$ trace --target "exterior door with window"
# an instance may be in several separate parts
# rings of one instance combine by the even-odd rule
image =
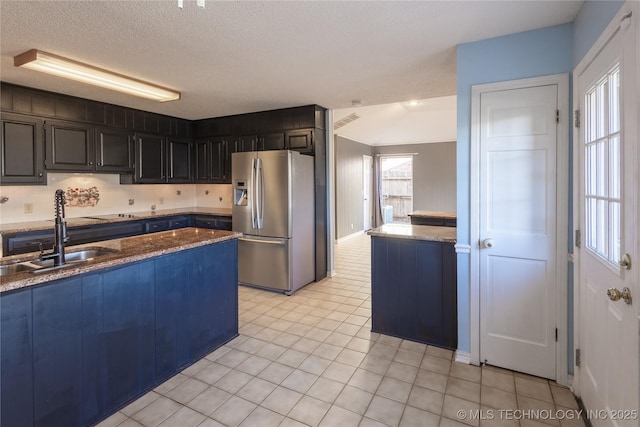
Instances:
[[[613,411],[638,411],[639,362],[638,315],[637,302],[630,298],[638,296],[634,278],[638,277],[630,260],[637,260],[638,184],[636,177],[637,169],[637,121],[636,74],[633,47],[634,25],[628,17],[613,33],[598,54],[582,69],[577,70],[581,121],[578,131],[580,228],[583,242],[577,252],[579,256],[579,270],[577,287],[579,319],[578,332],[579,364],[576,368],[578,383],[577,390],[587,409]],[[590,418],[593,426],[636,426],[639,418],[630,416],[614,419],[613,414],[624,415],[624,412],[607,412],[607,417]]]

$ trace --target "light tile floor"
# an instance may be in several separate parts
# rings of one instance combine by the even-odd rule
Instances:
[[[480,367],[456,363],[450,351],[371,332],[370,257],[370,241],[368,236],[361,236],[336,246],[336,276],[308,286],[290,296],[244,287],[239,288],[240,336],[213,352],[104,421],[99,426],[193,427],[234,426],[419,426],[423,427],[476,426],[585,426],[580,419],[558,420],[555,412],[540,412],[544,419],[540,422],[521,418],[535,412],[515,412],[529,410],[568,411],[578,408],[572,392],[546,380],[488,366]],[[472,410],[488,419],[471,419]],[[464,410],[465,420],[457,414]]]

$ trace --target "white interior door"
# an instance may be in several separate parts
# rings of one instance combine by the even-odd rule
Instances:
[[[557,230],[556,207],[556,162],[558,85],[550,84],[531,87],[482,93],[480,99],[480,140],[479,225],[480,247],[479,252],[480,274],[480,361],[493,365],[552,379],[556,376],[556,237]]]
[[[620,265],[625,256],[637,260],[638,185],[637,176],[637,114],[636,75],[633,42],[634,25],[628,17],[613,33],[602,49],[577,75],[578,97],[582,119],[578,132],[579,204],[580,215],[579,226],[582,233],[582,246],[577,249],[579,264],[577,285],[579,321],[577,346],[580,350],[580,365],[576,367],[578,390],[587,409],[607,411],[607,416],[590,417],[593,426],[638,426],[639,348],[637,302],[620,298],[610,289],[628,290],[632,296],[637,296],[632,270]]]
[[[373,190],[372,182],[373,160],[372,156],[367,155],[363,155],[363,190],[362,188],[363,196],[363,230],[366,231],[372,228],[372,203],[373,202],[372,195],[372,188]]]

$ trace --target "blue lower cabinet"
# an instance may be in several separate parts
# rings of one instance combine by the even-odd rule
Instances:
[[[155,283],[154,262],[147,261],[107,271],[103,274],[103,321],[102,340],[103,350],[99,362],[105,371],[104,395],[106,408],[118,407],[131,400],[155,382],[155,324],[154,289]]]
[[[197,309],[188,306],[189,299],[190,277],[189,259],[197,256],[197,251],[187,253],[160,257],[154,261],[157,275],[156,283],[155,304],[156,308],[155,317],[155,351],[157,355],[155,363],[156,375],[159,380],[167,379],[189,362],[188,337],[186,330],[187,317],[192,309]]]
[[[82,313],[81,298],[82,278],[58,281],[52,286],[39,287],[33,290],[33,341],[34,401],[34,426],[73,426],[82,424],[83,377],[82,372]]]
[[[83,327],[82,331],[83,379],[83,411],[85,424],[93,424],[103,418],[106,412],[105,384],[107,380],[106,371],[103,361],[104,344],[103,339],[103,311],[104,306],[103,289],[103,273],[92,273],[82,277],[82,321]]]
[[[372,237],[372,330],[376,332],[447,348],[453,349],[457,348],[457,296],[456,259],[453,243],[438,242],[393,238]]]
[[[53,282],[36,287],[0,295],[1,322],[0,339],[0,392],[0,425],[5,426],[89,426],[97,423],[238,334],[237,267],[237,240],[232,240]]]
[[[3,294],[0,301],[0,426],[24,427],[34,425],[33,384],[33,327],[32,292],[28,290],[11,293]]]
[[[229,283],[238,283],[237,260],[237,240],[230,240],[215,246],[209,246],[205,252],[205,277],[216,278],[206,282],[211,289],[206,291],[207,299],[201,306],[199,311],[205,314],[203,321],[207,324],[218,324],[220,328],[212,328],[203,336],[208,336],[207,342],[200,346],[199,354],[205,354],[209,352],[228,341],[230,336],[236,336],[238,332],[238,296],[237,287],[234,289],[224,284]],[[198,322],[193,322],[192,331],[201,335],[203,326]],[[199,282],[192,281],[193,285]]]

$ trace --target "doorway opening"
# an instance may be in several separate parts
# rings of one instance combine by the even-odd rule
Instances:
[[[409,223],[410,221],[408,214],[413,211],[413,156],[399,156],[380,156],[381,181],[381,207],[383,223]]]

